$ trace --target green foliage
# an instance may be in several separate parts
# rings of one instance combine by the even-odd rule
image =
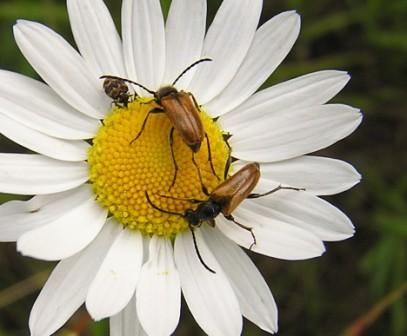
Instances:
[[[108,331],[109,329],[107,320],[105,320],[95,323],[93,323],[91,324],[89,332],[90,332],[90,336],[99,336],[108,335]]]
[[[376,211],[372,215],[375,220],[380,237],[378,241],[370,250],[362,260],[362,268],[370,276],[370,284],[371,290],[377,298],[383,297],[391,289],[399,288],[407,279],[407,210],[406,206],[407,186],[407,177],[404,177],[397,186],[389,190],[382,191],[380,197],[382,199]],[[407,331],[407,322],[405,318],[407,314],[407,305],[402,300],[394,305],[391,310],[391,325],[394,335],[405,335]]]
[[[160,0],[164,16],[166,18],[168,14],[169,9],[171,2],[170,0]]]

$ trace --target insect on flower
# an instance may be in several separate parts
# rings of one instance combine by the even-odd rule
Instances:
[[[127,107],[130,100],[134,98],[136,94],[133,95],[129,93],[129,89],[128,86],[124,80],[116,78],[108,77],[104,79],[103,86],[105,92],[107,96],[113,99],[113,103],[117,106],[122,107]]]
[[[176,130],[186,145],[192,149],[192,160],[198,172],[198,174],[203,190],[206,191],[199,168],[195,161],[194,154],[198,152],[205,137],[207,141],[208,158],[213,174],[220,180],[216,173],[212,162],[210,144],[208,136],[204,129],[203,124],[199,115],[199,106],[193,94],[182,90],[178,91],[174,86],[180,78],[192,68],[202,62],[213,61],[209,58],[203,58],[193,63],[184,70],[181,73],[173,82],[171,85],[164,86],[156,91],[151,90],[140,84],[131,80],[115,76],[107,75],[99,77],[108,80],[123,82],[128,82],[138,86],[145,90],[154,96],[154,100],[160,107],[151,109],[146,115],[139,132],[130,144],[134,143],[141,135],[144,129],[150,115],[156,113],[165,113],[173,125],[170,131],[169,140],[171,149],[171,153],[175,171],[172,183],[169,188],[169,191],[175,185],[178,170],[178,166],[175,159],[175,155],[173,147],[174,139],[174,130]]]
[[[252,162],[243,167],[216,187],[211,193],[207,194],[208,200],[189,199],[177,198],[164,195],[158,195],[161,197],[191,202],[193,204],[198,204],[197,209],[187,209],[183,214],[161,209],[151,201],[150,196],[146,190],[145,193],[148,203],[155,209],[162,212],[183,217],[185,218],[191,231],[193,237],[195,249],[199,259],[203,266],[212,273],[216,273],[203,260],[198,249],[194,232],[194,229],[201,226],[204,221],[215,228],[215,218],[221,213],[226,219],[231,221],[240,227],[250,232],[253,239],[250,249],[256,244],[256,238],[252,228],[237,222],[231,213],[247,198],[252,199],[267,196],[279,190],[286,189],[300,191],[305,189],[279,185],[279,186],[265,193],[252,193],[260,178],[260,167],[258,163]]]

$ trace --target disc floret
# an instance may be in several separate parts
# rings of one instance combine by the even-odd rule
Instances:
[[[187,201],[178,200],[174,198],[204,199],[208,198],[203,193],[197,169],[192,162],[192,152],[175,131],[173,147],[178,170],[175,184],[171,187],[175,172],[169,140],[169,136],[172,125],[165,113],[156,113],[150,117],[141,135],[136,141],[132,141],[140,131],[142,123],[147,113],[158,105],[149,99],[137,98],[126,107],[117,107],[107,116],[94,139],[88,157],[90,180],[98,202],[107,209],[122,225],[148,235],[172,236],[188,228],[188,224],[183,217],[164,213],[152,208],[145,197],[146,191],[160,208],[179,213],[183,213],[194,205]],[[223,178],[225,166],[229,155],[229,150],[218,124],[203,111],[199,112],[210,142],[212,163],[218,176]],[[213,172],[208,161],[208,148],[205,140],[199,152],[195,154],[195,160],[201,173],[204,184],[209,191],[215,188],[220,182]]]

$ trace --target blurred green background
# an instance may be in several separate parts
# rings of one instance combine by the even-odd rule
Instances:
[[[282,11],[295,9],[302,15],[302,29],[299,39],[287,59],[270,78],[265,86],[321,69],[338,69],[350,71],[352,81],[334,101],[362,108],[365,120],[356,132],[344,140],[318,154],[345,160],[355,165],[364,177],[362,183],[351,190],[327,199],[349,215],[357,229],[355,237],[347,241],[327,244],[327,254],[315,260],[292,262],[252,255],[271,288],[279,307],[280,335],[386,335],[407,336],[406,282],[407,276],[407,170],[407,0],[264,0],[262,23]],[[20,256],[15,250],[15,243],[2,243],[0,249],[0,335],[28,335],[27,323],[30,309],[52,265]],[[0,5],[0,67],[37,77],[17,48],[12,36],[12,25],[19,18],[39,21],[51,27],[69,40],[73,41],[63,0],[1,0]],[[84,309],[80,310],[57,335],[108,335],[107,322],[92,323]],[[175,335],[203,335],[184,305],[183,316]],[[0,152],[20,152],[25,150],[5,138],[0,138]],[[120,0],[108,0],[108,5],[120,27]],[[267,335],[258,328],[246,321],[243,335]],[[209,23],[221,1],[208,0]],[[17,196],[0,194],[0,204]],[[170,0],[162,0],[164,11],[168,10]]]

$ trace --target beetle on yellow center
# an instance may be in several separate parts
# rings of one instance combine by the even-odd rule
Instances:
[[[156,113],[165,113],[170,120],[173,126],[170,131],[169,140],[174,167],[175,171],[172,183],[169,190],[174,186],[176,180],[178,168],[175,158],[173,147],[174,139],[174,131],[175,129],[186,145],[190,147],[192,151],[192,160],[197,170],[203,191],[205,189],[201,175],[200,170],[195,161],[194,154],[198,152],[205,137],[207,141],[208,157],[213,174],[220,180],[214,168],[211,157],[210,142],[206,133],[199,115],[199,107],[192,93],[184,91],[178,91],[174,86],[181,77],[192,68],[200,63],[208,61],[213,61],[209,58],[203,58],[193,63],[184,70],[174,81],[171,85],[165,86],[156,91],[151,90],[140,84],[131,80],[115,76],[107,75],[101,76],[100,78],[125,81],[131,83],[140,87],[153,95],[155,102],[161,107],[151,109],[147,114],[137,135],[130,144],[134,143],[141,135],[144,129],[150,115]]]
[[[250,232],[253,239],[250,249],[256,244],[256,238],[252,228],[237,222],[231,213],[247,198],[257,198],[269,195],[279,190],[286,189],[299,191],[304,189],[279,185],[279,186],[265,193],[260,194],[252,192],[256,186],[260,178],[260,167],[258,163],[252,162],[243,167],[233,175],[229,177],[215,188],[208,196],[208,200],[184,199],[161,195],[160,197],[170,198],[190,202],[198,205],[196,209],[187,209],[183,214],[161,209],[151,201],[150,197],[147,191],[145,193],[148,203],[155,209],[165,213],[181,216],[187,221],[192,234],[196,251],[199,259],[206,269],[213,273],[215,273],[203,260],[199,252],[195,238],[194,229],[201,226],[204,221],[213,227],[215,226],[215,218],[221,213],[226,219],[231,221],[240,227]]]

